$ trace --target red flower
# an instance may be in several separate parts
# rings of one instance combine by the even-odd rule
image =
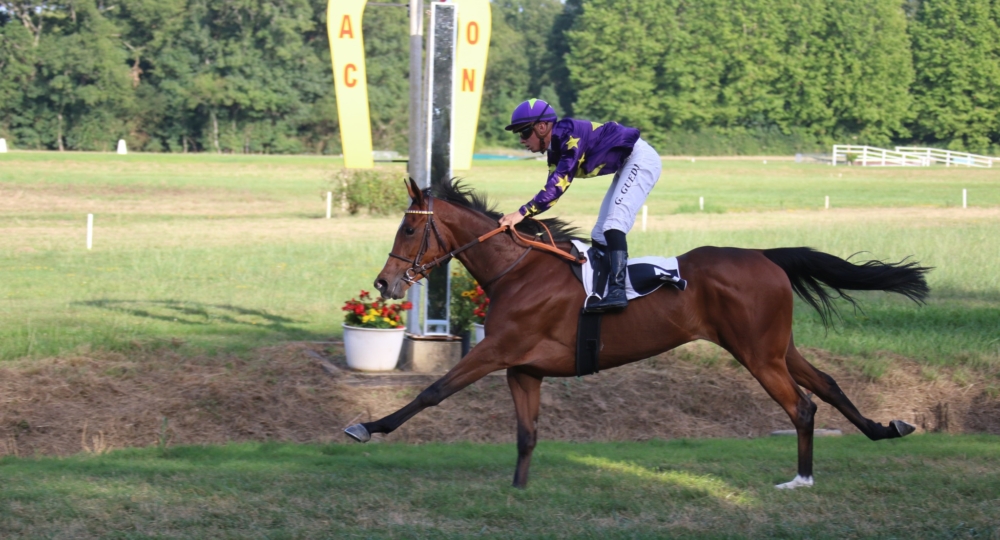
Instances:
[[[409,301],[401,304],[391,304],[380,298],[372,300],[368,291],[360,290],[360,301],[353,298],[344,303],[342,310],[346,312],[345,323],[349,325],[372,328],[402,328],[403,326],[399,312],[401,307],[405,309],[409,309],[413,306]],[[373,311],[379,315],[373,317],[368,315]]]

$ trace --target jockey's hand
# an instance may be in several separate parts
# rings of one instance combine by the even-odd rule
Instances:
[[[512,228],[518,223],[522,221],[524,217],[519,211],[515,211],[515,212],[502,216],[499,222],[500,226],[508,226]]]

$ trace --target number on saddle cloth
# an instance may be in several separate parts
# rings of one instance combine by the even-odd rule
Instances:
[[[629,300],[642,296],[648,295],[668,283],[683,291],[688,283],[681,278],[676,258],[643,257],[628,260],[626,287],[626,293]],[[610,272],[610,258],[602,251],[578,241],[573,241],[572,255],[577,255],[583,251],[587,251],[587,262],[582,265],[571,265],[574,273],[583,286],[586,294],[585,304],[598,301],[605,293]],[[576,375],[580,376],[598,373],[602,313],[584,313],[582,307],[578,325],[576,364]]]
[[[683,291],[688,283],[681,277],[676,257],[641,257],[628,259],[626,286],[626,293],[629,300],[650,294],[664,285],[669,284]],[[582,265],[573,265],[574,274],[583,285],[587,298],[585,302],[589,304],[602,298],[606,290],[610,271],[610,261],[607,255],[574,239],[571,253],[575,255],[586,251],[588,261]]]

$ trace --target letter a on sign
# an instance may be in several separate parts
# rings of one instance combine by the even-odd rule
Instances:
[[[346,168],[373,168],[373,163],[370,119],[362,28],[362,16],[367,0],[328,0],[327,26],[332,59],[340,132]]]
[[[458,38],[455,64],[456,68],[454,94],[454,113],[452,117],[452,169],[457,170],[467,170],[471,168],[483,89],[491,31],[491,10],[489,0],[454,0],[458,7]]]

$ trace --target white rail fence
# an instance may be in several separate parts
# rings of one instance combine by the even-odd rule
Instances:
[[[929,166],[935,163],[943,163],[946,167],[957,166],[991,168],[994,161],[1000,159],[986,156],[933,148],[919,147],[897,147],[893,150],[861,145],[834,145],[832,155],[832,165],[836,166],[839,163],[866,166]]]
[[[953,165],[962,165],[970,167],[974,167],[991,168],[994,161],[999,159],[997,158],[967,153],[934,148],[914,147],[901,147],[897,146],[895,151],[924,157],[933,162],[944,163],[946,167]]]
[[[832,163],[835,167],[838,163],[853,164],[864,166],[928,166],[931,162],[924,156],[880,148],[860,145],[833,145]]]

